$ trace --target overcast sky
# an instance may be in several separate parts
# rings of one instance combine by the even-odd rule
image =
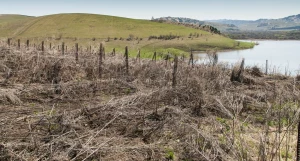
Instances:
[[[143,0],[51,0],[47,1],[43,0],[0,0],[0,14],[18,14],[34,16],[40,16],[61,13],[89,13],[109,15],[141,19],[151,19],[152,15],[155,18],[168,16],[177,17],[184,17],[202,20],[221,19],[232,19],[255,20],[261,18],[280,18],[292,15],[300,14],[300,0],[147,0],[149,1]]]

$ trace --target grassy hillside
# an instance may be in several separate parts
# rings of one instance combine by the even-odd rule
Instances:
[[[35,18],[33,17],[32,17],[21,15],[10,15],[6,14],[8,15],[0,15],[0,37],[3,37],[15,35],[18,30],[24,27],[24,23],[29,22]]]
[[[90,38],[94,37],[98,38],[117,37],[127,37],[131,34],[137,37],[147,37],[151,35],[170,34],[170,33],[179,35],[184,36],[188,35],[192,32],[198,32],[202,34],[208,34],[207,32],[197,31],[183,27],[171,25],[150,22],[146,20],[139,20],[131,19],[109,16],[102,15],[84,14],[59,14],[57,15],[53,15],[40,17],[36,19],[26,26],[22,32],[18,33],[18,36],[25,37],[52,37],[60,34],[64,37]]]
[[[73,46],[77,41],[81,46],[93,45],[97,45],[102,41],[106,41],[106,47],[110,50],[113,48],[122,49],[126,46],[130,46],[131,51],[135,53],[138,49],[142,49],[146,52],[156,50],[161,50],[167,48],[180,52],[189,51],[191,47],[195,50],[205,50],[213,48],[224,49],[240,49],[253,47],[253,44],[245,43],[240,43],[238,46],[236,41],[224,37],[220,35],[212,34],[208,32],[196,29],[180,26],[149,21],[147,20],[138,20],[104,15],[84,14],[58,14],[56,15],[52,15],[28,19],[25,23],[23,20],[23,26],[15,25],[18,27],[4,29],[3,32],[7,31],[6,35],[0,35],[3,37],[13,37],[15,40],[20,38],[23,42],[27,39],[32,39],[32,43],[40,43],[42,39],[46,39],[54,44],[59,44],[63,41],[68,45]],[[171,40],[148,40],[148,36],[159,36],[162,35],[172,35],[181,37]],[[125,40],[130,37],[134,39],[130,41]],[[200,35],[190,37],[191,32],[194,35]],[[107,41],[109,37],[111,41]],[[20,24],[19,22],[15,24]]]

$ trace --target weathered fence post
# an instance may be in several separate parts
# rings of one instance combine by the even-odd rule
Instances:
[[[266,69],[265,73],[267,76],[268,72],[268,60],[266,60]]]
[[[183,62],[185,59],[185,55],[183,53],[181,58]]]
[[[44,52],[44,41],[42,41],[42,52]]]
[[[59,51],[60,47],[58,44],[58,49]]]
[[[29,41],[28,39],[26,43],[27,49],[28,51],[29,48]]]
[[[126,46],[125,49],[125,61],[126,71],[126,75],[129,75],[129,69],[128,56],[128,46]]]
[[[18,39],[18,50],[20,50],[20,39]]]
[[[113,50],[112,55],[115,56],[115,48],[113,48]]]
[[[68,47],[66,45],[66,52],[65,50],[66,54],[68,51]]]
[[[172,84],[173,89],[176,85],[177,84],[176,79],[178,64],[178,58],[179,57],[175,56],[174,61],[174,66],[172,76],[173,74],[172,83]]]
[[[7,43],[10,48],[11,42],[11,38],[8,38]]]
[[[136,58],[137,61],[138,59],[140,63],[140,50],[139,48]]]
[[[65,45],[63,41],[62,44],[62,55],[64,55]]]
[[[190,65],[191,63],[193,69],[194,65],[194,61],[192,48],[190,52],[190,57],[188,65]]]
[[[231,78],[230,79],[232,82],[235,81],[242,83],[243,81],[244,76],[243,78],[244,69],[245,59],[243,58],[240,66],[238,70],[239,71],[235,71],[235,69],[232,70]]]
[[[49,50],[52,50],[52,43],[50,43],[49,46]]]
[[[105,47],[103,47],[103,58],[105,61]]]
[[[155,61],[156,63],[156,52],[155,50],[153,57],[152,56],[152,61]]]
[[[90,55],[92,52],[92,48],[90,44],[89,49]]]
[[[76,43],[75,46],[75,59],[77,63],[78,61],[78,43]]]
[[[102,78],[102,61],[103,49],[103,45],[104,44],[100,43],[99,59],[99,68],[98,66],[99,70],[99,78]]]
[[[165,65],[167,68],[169,57],[169,52],[166,56],[165,61],[166,59],[166,63]]]

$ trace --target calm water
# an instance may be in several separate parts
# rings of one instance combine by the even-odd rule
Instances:
[[[287,74],[291,74],[294,75],[300,72],[300,41],[294,41],[290,40],[286,41],[264,40],[262,41],[256,41],[260,44],[251,49],[234,51],[218,52],[219,62],[226,62],[232,64],[239,62],[243,58],[245,58],[245,62],[246,66],[253,66],[255,65],[259,67],[265,72],[266,60],[268,60],[269,68],[269,72],[279,72],[285,75],[287,70]],[[199,54],[201,61],[207,59],[207,54]]]

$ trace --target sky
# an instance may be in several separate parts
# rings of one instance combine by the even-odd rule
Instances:
[[[231,19],[248,20],[256,20],[262,18],[281,18],[292,15],[300,14],[300,0],[146,0],[69,0],[50,0],[46,1],[42,0],[0,0],[0,14],[19,14],[33,16],[39,16],[62,13],[88,13],[109,15],[139,19],[151,19],[152,17],[156,18],[169,16],[174,17],[183,17],[201,20]]]

